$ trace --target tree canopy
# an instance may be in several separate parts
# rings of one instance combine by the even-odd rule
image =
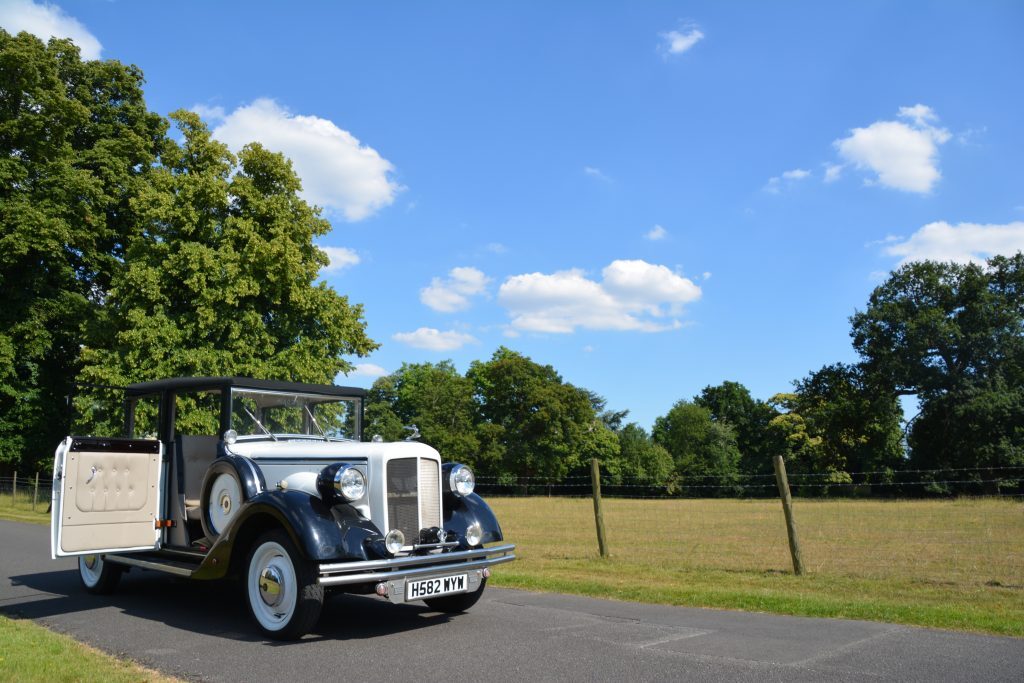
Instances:
[[[167,376],[224,374],[330,383],[338,372],[352,369],[344,354],[364,355],[377,346],[366,335],[361,309],[317,279],[328,258],[313,242],[331,228],[299,195],[301,184],[287,159],[255,144],[245,147],[237,158],[216,141],[194,113],[172,114],[184,137],[180,143],[168,137],[169,122],[146,108],[141,70],[112,61],[82,61],[70,40],[51,40],[47,45],[25,32],[13,37],[0,29],[0,286],[6,299],[0,309],[0,459],[10,462],[46,460],[70,426],[67,400],[76,383],[115,385]],[[120,433],[120,392],[86,387],[75,403],[83,415],[78,428],[114,434]]]
[[[141,70],[115,61],[82,61],[72,41],[53,39],[46,44],[26,32],[13,36],[0,29],[0,288],[5,298],[0,310],[0,461],[46,459],[69,427],[67,399],[80,366],[80,348],[85,341],[84,325],[96,316],[125,255],[126,245],[140,233],[140,222],[133,201],[144,187],[168,126],[164,119],[146,109]]]
[[[891,394],[914,394],[921,403],[921,414],[911,421],[909,439],[912,461],[921,468],[1024,466],[1024,257],[1019,252],[1011,257],[995,256],[984,265],[928,262],[911,263],[899,269],[872,293],[866,310],[851,317],[853,344],[862,357],[862,367],[869,383]]]

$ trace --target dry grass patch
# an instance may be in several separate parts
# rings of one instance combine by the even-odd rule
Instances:
[[[1018,500],[896,501],[796,500],[795,513],[809,576],[792,577],[781,504],[776,500],[604,500],[611,559],[598,558],[592,502],[588,499],[550,498],[490,498],[507,538],[518,545],[519,561],[495,571],[496,585],[579,593],[660,603],[759,610],[802,615],[858,618],[1024,636],[1024,505]]]

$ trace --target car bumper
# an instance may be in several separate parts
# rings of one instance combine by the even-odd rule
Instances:
[[[319,566],[319,583],[327,587],[370,583],[385,584],[387,595],[392,602],[405,602],[405,581],[463,573],[468,575],[468,593],[477,588],[484,575],[483,570],[492,566],[514,560],[515,545],[507,544],[480,549],[378,560],[337,563],[324,563]]]

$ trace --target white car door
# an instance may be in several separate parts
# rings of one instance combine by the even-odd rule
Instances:
[[[58,447],[55,454],[51,528],[51,557],[107,552],[112,553],[158,549],[162,530],[157,526],[162,502],[162,444],[155,439],[122,439],[68,436]]]

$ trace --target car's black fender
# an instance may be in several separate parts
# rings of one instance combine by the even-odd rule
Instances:
[[[459,496],[452,493],[445,493],[443,502],[444,514],[444,526],[446,531],[455,531],[461,540],[464,536],[467,528],[475,522],[480,525],[482,532],[482,543],[494,542],[503,540],[503,535],[499,524],[492,510],[483,499],[474,493],[467,496]]]
[[[348,504],[327,505],[318,497],[303,491],[289,490],[271,490],[262,492],[247,500],[227,528],[221,534],[193,578],[202,579],[221,578],[229,573],[232,560],[243,555],[253,540],[274,525],[283,528],[306,558],[315,562],[377,559],[367,554],[368,542],[383,536],[373,523]]]

